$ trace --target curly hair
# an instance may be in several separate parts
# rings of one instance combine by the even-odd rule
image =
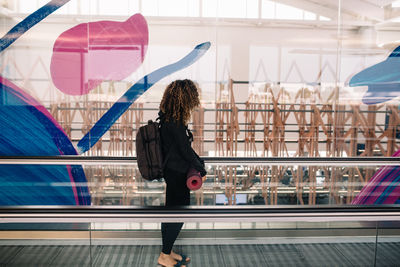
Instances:
[[[184,80],[178,80],[174,81],[168,85],[164,92],[160,105],[160,109],[165,115],[166,121],[170,121],[171,119],[174,121],[181,122],[185,125],[189,122],[191,113],[194,109],[200,105],[199,93],[197,87],[193,81],[186,79]]]

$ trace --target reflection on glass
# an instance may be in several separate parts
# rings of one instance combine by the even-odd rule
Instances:
[[[120,15],[118,16],[124,15],[128,16],[138,12],[139,5],[139,1],[137,0],[117,0],[112,2],[108,1],[104,1],[106,2],[100,1],[98,3],[98,10],[99,14],[110,15]],[[90,8],[93,9],[95,8]]]
[[[376,238],[377,230],[375,222],[355,221],[333,221],[326,222],[289,222],[285,221],[263,222],[258,221],[236,222],[196,222],[186,223],[175,245],[174,251],[190,256],[193,264],[204,266],[228,265],[235,266],[261,265],[286,266],[293,264],[300,266],[376,266],[395,266],[399,253],[398,225],[392,222],[378,225],[378,244]],[[89,224],[77,223],[36,223],[22,224],[2,223],[0,234],[0,264],[19,266],[95,266],[115,264],[121,266],[155,266],[160,250],[159,232],[160,222],[107,222],[97,221]]]
[[[202,92],[202,105],[195,113],[190,127],[195,135],[194,147],[201,156],[296,157],[370,157],[397,156],[400,124],[396,69],[397,63],[396,35],[386,30],[387,22],[395,23],[396,19],[382,17],[382,10],[396,11],[396,3],[379,6],[369,6],[369,12],[353,6],[352,2],[340,1],[344,10],[355,10],[353,15],[339,9],[339,0],[311,4],[252,0],[218,1],[203,0],[137,1],[117,0],[112,2],[95,0],[85,1],[72,0],[60,2],[60,9],[45,18],[41,18],[18,34],[18,41],[11,44],[1,55],[1,70],[0,155],[72,155],[83,154],[93,156],[135,156],[134,142],[137,129],[149,120],[156,118],[161,95],[167,83],[176,79],[189,78],[197,82]],[[211,173],[202,191],[193,193],[192,204],[243,204],[244,194],[247,203],[276,204],[362,204],[357,196],[360,191],[374,203],[396,198],[397,180],[386,180],[390,175],[382,176],[377,174],[380,167],[392,174],[397,172],[397,167],[392,167],[392,172],[384,167],[282,166],[209,166]],[[90,174],[106,168],[100,165],[93,170],[86,166],[70,170],[68,166],[61,166],[53,173],[60,173],[54,182],[88,183],[96,203],[136,203],[150,205],[163,202],[163,184],[155,182],[138,189],[130,184],[137,175],[132,174],[126,180],[130,193],[119,187],[113,191],[106,186],[120,183],[116,177],[99,178]],[[129,90],[134,84],[149,85],[149,73],[175,62],[191,52],[196,45],[209,41],[210,47],[202,59],[182,71],[167,76],[145,93],[142,87],[133,98]],[[3,3],[6,12],[2,22],[4,33],[49,1],[17,0]],[[34,179],[46,176],[51,169],[47,166],[23,167]],[[10,167],[4,167],[5,183],[11,180],[27,182],[22,174],[13,174]],[[108,113],[112,120],[101,120],[115,103],[125,103],[126,111]],[[156,189],[150,200],[128,194],[147,194],[152,186]],[[377,191],[386,192],[384,198],[371,200]],[[104,200],[104,191],[120,199]],[[125,167],[120,166],[115,172],[123,174]],[[107,187],[96,186],[97,179]],[[373,101],[366,101],[365,94]],[[376,96],[388,101],[376,100]]]
[[[400,95],[400,79],[399,74],[395,71],[400,65],[400,47],[397,47],[387,58],[387,59],[381,62],[363,70],[352,77],[349,83],[349,85],[353,87],[360,86],[368,86],[368,90],[363,97],[363,103],[369,105],[379,104],[385,102],[392,100]]]
[[[400,247],[399,241],[400,239],[400,231],[399,233],[400,226],[398,221],[388,221],[386,222],[379,222],[377,232],[377,242],[375,247],[376,259],[376,266],[394,266],[398,264],[398,260],[400,255],[399,251]]]
[[[158,4],[159,16],[165,16],[190,17],[198,17],[200,12],[199,11],[199,0],[171,0],[167,1],[159,1]]]
[[[395,183],[391,185],[381,181],[376,183],[372,182],[367,183],[363,181],[365,175],[370,172],[374,173],[379,168],[373,167],[355,166],[341,167],[313,166],[267,166],[259,167],[241,166],[231,167],[215,166],[207,164],[207,179],[202,188],[191,192],[191,205],[339,205],[362,204],[385,204],[385,201],[393,200],[391,204],[395,203],[398,198],[397,187]],[[101,168],[87,165],[84,170],[88,177],[94,205],[127,205],[152,206],[165,205],[165,184],[161,181],[147,181],[141,178],[137,169],[126,166]],[[364,195],[359,196],[361,189],[366,190],[371,186],[381,189],[369,195],[368,202],[361,200],[355,201]],[[400,171],[398,167],[389,167],[396,172]],[[380,203],[378,199],[384,199]],[[385,190],[381,190],[384,185]]]
[[[110,80],[114,80],[118,81],[126,78],[139,68],[143,62],[147,51],[148,41],[148,27],[145,18],[139,14],[135,14],[123,22],[113,21],[101,21],[86,23],[82,23],[65,31],[59,36],[54,44],[50,67],[52,80],[55,86],[65,94],[74,95],[85,95],[98,86],[104,81]]]
[[[377,167],[369,166],[345,166],[341,167],[323,166],[252,166],[239,165],[235,166],[226,166],[206,164],[207,178],[200,189],[191,192],[191,205],[343,205],[365,205],[398,204],[399,192],[400,167],[396,166]],[[0,205],[91,205],[122,205],[145,206],[163,206],[165,202],[165,184],[163,180],[148,181],[142,178],[135,165],[93,165],[82,166],[78,165],[1,165],[3,174],[2,182],[0,184]],[[368,174],[374,175],[371,179],[365,180]],[[77,175],[83,175],[80,182]],[[71,178],[67,173],[72,173]]]

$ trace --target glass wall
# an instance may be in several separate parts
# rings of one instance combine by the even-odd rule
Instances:
[[[390,201],[397,202],[399,188],[394,183],[390,183],[389,178],[397,175],[398,166],[364,165],[346,164],[342,165],[312,164],[259,164],[235,163],[230,164],[216,163],[206,163],[207,176],[201,188],[190,192],[191,205],[196,206],[260,205],[316,205],[320,206],[329,205],[361,205],[386,204]],[[97,164],[67,165],[66,169],[82,180],[77,182],[64,181],[62,173],[64,165],[55,165],[37,164],[19,165],[13,164],[1,165],[5,176],[4,180],[0,185],[0,189],[4,196],[0,200],[0,207],[11,204],[18,205],[47,205],[51,203],[55,205],[86,205],[90,204],[104,206],[164,206],[166,188],[164,179],[149,181],[142,178],[135,162],[126,161],[126,164]],[[23,178],[23,172],[33,176],[37,172],[47,176],[41,176],[42,180],[32,181],[27,177],[25,181],[10,181],[13,173],[20,174]],[[373,172],[377,173],[371,181],[365,181],[364,177],[367,172]]]
[[[0,31],[4,36],[0,45],[1,99],[0,110],[0,156],[47,156],[70,155],[101,156],[136,156],[135,139],[137,129],[151,119],[155,120],[163,91],[172,80],[189,78],[196,82],[201,92],[201,107],[194,112],[190,127],[194,133],[193,147],[201,156],[256,157],[359,157],[396,157],[399,147],[399,115],[397,66],[400,65],[397,46],[399,24],[397,16],[399,9],[396,1],[335,1],[329,1],[203,0],[128,0],[64,0],[60,1],[32,0],[4,0],[1,7]],[[275,204],[366,204],[354,200],[364,186],[375,186],[392,197],[378,204],[394,204],[397,200],[397,167],[384,168],[385,175],[376,171],[382,167],[284,166],[256,167],[240,166],[226,168],[209,165],[208,179],[214,183],[229,183],[238,198],[233,198],[227,187],[221,187],[210,199],[196,200],[196,204],[240,204],[240,190],[255,192],[246,194],[246,203]],[[0,180],[6,189],[0,191],[9,205],[22,203],[14,194],[24,194],[26,187],[20,186],[35,183],[71,183],[65,192],[51,186],[47,190],[56,192],[54,198],[44,200],[38,204],[150,204],[142,202],[99,199],[91,184],[98,182],[106,188],[117,184],[141,182],[140,174],[134,169],[129,170],[125,166],[95,167],[65,165],[49,166],[21,166],[1,165]]]
[[[371,221],[371,213],[360,217],[353,214],[347,217],[343,214],[335,216],[322,218],[321,214],[317,214],[315,221],[309,217],[298,218],[283,218],[278,215],[274,217],[251,217],[236,221],[227,218],[223,221],[215,222],[216,218],[194,218],[189,222],[185,222],[184,227],[174,247],[174,251],[190,256],[192,266],[246,266],[250,264],[265,266],[286,266],[290,265],[305,266],[396,266],[399,254],[399,231],[398,222],[386,221],[381,222]],[[70,221],[66,223],[54,223],[60,219],[59,214],[41,220],[54,222],[52,223],[21,223],[23,220],[30,221],[23,214],[17,218],[19,223],[0,223],[0,264],[8,266],[98,266],[102,265],[113,266],[154,266],[161,250],[160,229],[160,218],[155,217],[137,218],[121,218],[119,213],[108,214],[103,210],[102,217],[89,217],[95,214],[64,214]],[[83,219],[91,223],[82,223]],[[105,216],[115,215],[111,218]],[[127,216],[126,209],[123,213]]]

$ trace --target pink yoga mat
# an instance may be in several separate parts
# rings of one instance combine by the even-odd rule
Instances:
[[[199,171],[196,170],[192,168],[188,170],[187,177],[187,182],[186,184],[189,189],[193,191],[195,191],[201,188],[202,184],[202,178]]]

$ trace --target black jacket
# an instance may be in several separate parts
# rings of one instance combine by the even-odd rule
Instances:
[[[159,115],[160,117],[161,128],[160,132],[161,136],[163,157],[166,162],[165,167],[182,173],[187,173],[190,167],[192,167],[199,171],[202,176],[206,175],[206,171],[204,168],[204,163],[192,148],[191,143],[192,136],[190,132],[187,127],[180,122],[170,121],[166,122],[165,119],[164,114],[160,111]]]

